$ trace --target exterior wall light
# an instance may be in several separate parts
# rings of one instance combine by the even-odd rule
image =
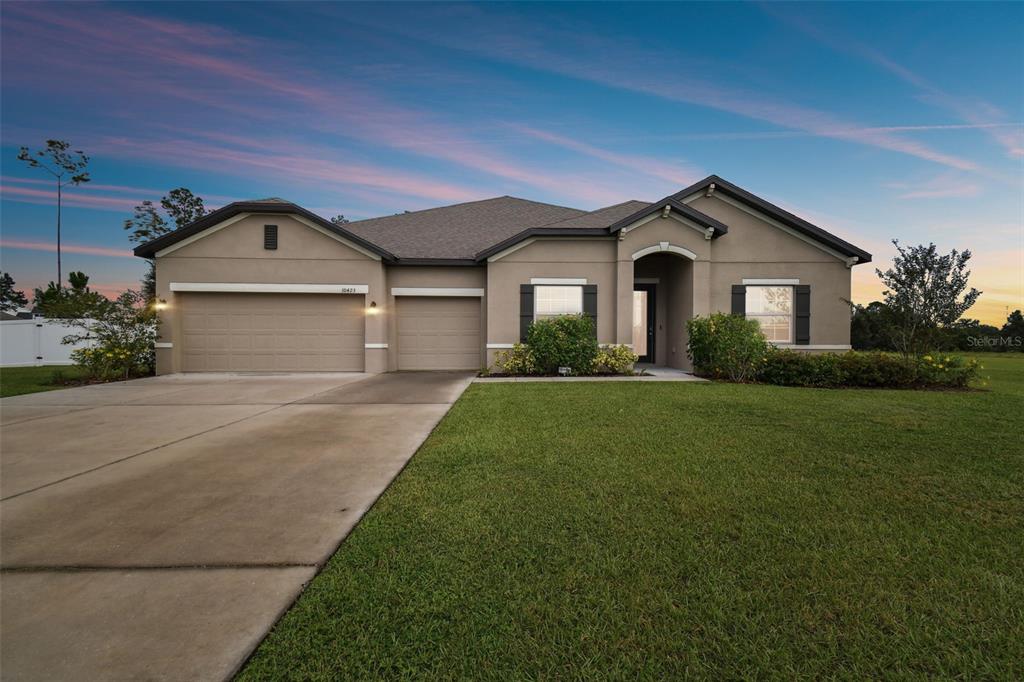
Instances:
[[[163,300],[158,300],[154,306],[155,310],[160,311],[166,310],[168,307],[168,303]]]
[[[376,315],[380,312],[375,301],[371,301],[370,305],[366,311],[368,315]]]

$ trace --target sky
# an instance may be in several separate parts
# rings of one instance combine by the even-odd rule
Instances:
[[[48,137],[67,140],[90,155],[91,183],[66,189],[63,216],[64,271],[83,270],[97,290],[110,294],[138,284],[145,262],[132,256],[123,223],[136,204],[183,185],[204,198],[210,209],[239,199],[283,197],[322,215],[359,219],[506,194],[589,210],[630,199],[657,200],[713,172],[873,253],[875,263],[853,268],[854,301],[865,303],[881,296],[875,266],[887,268],[894,251],[890,240],[973,252],[971,284],[985,292],[967,316],[998,324],[1024,303],[1024,3],[710,3],[404,4],[155,2],[103,4],[5,1],[0,9],[0,265],[26,291],[55,278],[55,192],[47,175],[16,160],[19,146],[40,147]]]

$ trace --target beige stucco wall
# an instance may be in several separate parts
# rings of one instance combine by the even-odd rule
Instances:
[[[711,309],[728,313],[731,307],[731,285],[742,283],[743,278],[766,279],[799,279],[801,284],[811,285],[810,345],[848,345],[850,341],[850,319],[851,271],[839,258],[750,214],[716,197],[700,197],[689,205],[729,225],[729,233],[712,241],[712,262],[710,274]]]
[[[617,299],[615,257],[615,242],[611,239],[539,239],[487,265],[487,300],[486,305],[488,325],[486,339],[487,344],[511,344],[519,341],[520,327],[520,285],[529,284],[532,278],[581,278],[597,286],[597,330],[599,343],[615,343]],[[494,349],[489,349],[488,364],[493,360]]]
[[[180,371],[180,344],[174,343],[181,337],[179,309],[182,301],[170,291],[170,282],[329,284],[363,284],[369,287],[366,304],[373,300],[384,301],[386,294],[384,269],[380,261],[287,215],[254,215],[246,217],[156,259],[157,297],[167,302],[167,308],[161,312],[160,344],[171,343],[172,348],[157,348],[157,372],[161,374]],[[366,343],[386,343],[387,330],[385,316],[368,316],[366,324]],[[374,351],[367,348],[366,371],[384,371],[387,366],[386,350]],[[278,250],[263,249],[263,227],[268,224],[278,225]]]

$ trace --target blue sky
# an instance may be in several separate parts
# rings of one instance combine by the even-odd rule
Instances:
[[[211,207],[246,198],[280,195],[328,217],[339,212],[354,219],[504,194],[593,209],[628,199],[656,199],[714,172],[873,252],[883,267],[893,252],[888,240],[973,250],[974,284],[986,292],[970,315],[994,322],[1024,302],[1024,3],[575,4],[5,3],[0,7],[2,23],[2,251],[0,261],[23,288],[37,286],[55,276],[53,200],[44,176],[15,160],[19,145],[39,146],[48,136],[67,139],[90,154],[93,183],[69,190],[64,219],[64,270],[83,269],[104,292],[135,285],[144,263],[131,257],[122,224],[134,205],[182,185],[203,196]],[[880,291],[871,265],[855,268],[855,299],[870,301]]]

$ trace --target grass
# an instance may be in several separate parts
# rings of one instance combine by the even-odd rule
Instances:
[[[799,678],[1023,678],[1024,674],[1024,449],[1020,438],[1024,404],[1024,357],[981,355],[991,387],[973,392],[802,389],[747,385],[670,383],[473,384],[240,672],[241,680],[410,678],[534,679]]]
[[[36,367],[12,367],[0,369],[0,397],[6,397],[59,389],[67,387],[61,383],[53,383],[55,372],[60,372],[66,380],[71,381],[84,378],[84,371],[74,366],[45,365]]]

